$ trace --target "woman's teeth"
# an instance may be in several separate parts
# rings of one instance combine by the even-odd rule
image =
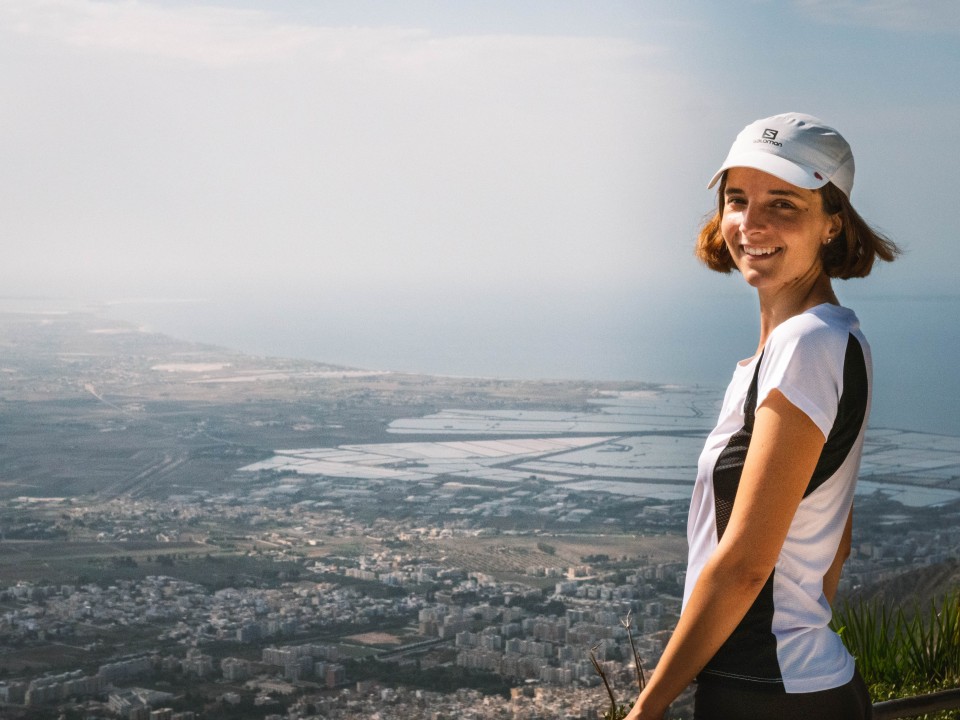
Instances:
[[[780,247],[752,247],[744,246],[743,249],[744,253],[753,256],[762,256],[771,255],[779,251]]]

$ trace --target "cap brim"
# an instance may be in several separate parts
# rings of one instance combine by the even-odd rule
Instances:
[[[725,171],[734,167],[747,167],[765,172],[798,187],[813,190],[821,188],[828,183],[829,179],[810,169],[768,152],[758,151],[750,152],[737,152],[735,156],[727,159],[708,184],[708,189],[713,187],[718,182]]]

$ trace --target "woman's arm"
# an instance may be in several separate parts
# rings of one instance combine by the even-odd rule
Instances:
[[[836,555],[823,580],[823,592],[828,602],[833,605],[844,563],[851,553],[853,512],[851,508]]]
[[[756,412],[752,438],[745,462],[731,518],[717,549],[703,569],[664,653],[652,677],[628,716],[628,720],[660,719],[670,704],[698,674],[740,622],[766,582],[775,565],[790,525],[812,475],[825,441],[824,435],[809,417],[786,399],[778,390],[773,390]]]

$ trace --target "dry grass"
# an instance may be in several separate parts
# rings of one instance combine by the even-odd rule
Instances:
[[[473,538],[455,538],[439,540],[424,544],[426,549],[432,548],[431,554],[446,558],[445,563],[470,570],[492,574],[522,574],[530,567],[566,567],[585,564],[583,558],[592,555],[608,555],[611,559],[625,557],[632,561],[650,563],[680,562],[685,560],[687,551],[685,538],[678,535],[639,537],[635,535],[615,535],[593,536],[564,535],[560,536],[500,536]],[[545,552],[537,545],[550,545],[555,550],[552,554]]]

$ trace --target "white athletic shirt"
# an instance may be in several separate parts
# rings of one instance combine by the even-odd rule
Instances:
[[[828,439],[794,518],[772,574],[742,622],[704,669],[702,679],[750,681],[778,686],[788,693],[816,692],[843,685],[853,677],[855,663],[836,634],[828,628],[832,611],[823,594],[822,580],[835,557],[851,506],[869,411],[872,380],[870,350],[852,310],[824,303],[786,321],[774,329],[760,355],[738,365],[727,389],[717,425],[709,435],[701,455],[688,518],[689,555],[684,598],[685,606],[703,567],[716,548],[729,519],[751,435],[754,411],[775,388],[812,419]]]

